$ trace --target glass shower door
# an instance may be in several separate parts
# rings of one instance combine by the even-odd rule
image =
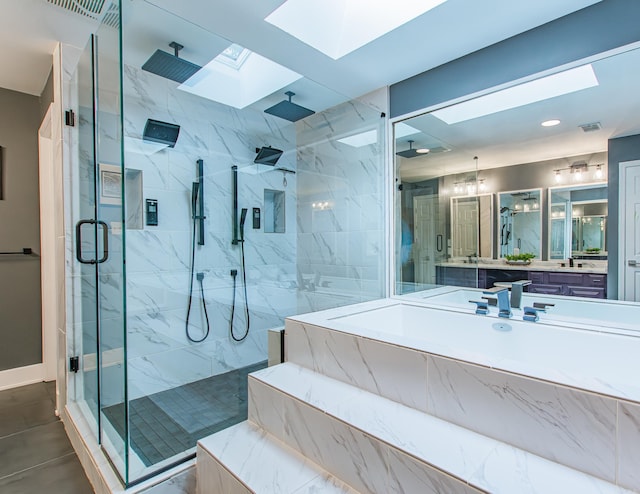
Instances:
[[[72,369],[78,369],[72,376],[69,397],[77,406],[96,434],[96,438],[126,484],[127,478],[127,412],[125,390],[124,267],[122,249],[122,174],[119,90],[119,77],[113,77],[113,59],[109,52],[113,50],[112,33],[105,33],[106,43],[101,47],[101,28],[91,38],[81,56],[71,87],[70,101],[77,112],[75,128],[70,131],[74,148],[71,158],[70,180],[71,184],[69,197],[74,244],[72,295],[74,336],[71,340],[70,356],[77,357],[77,364],[71,360]]]

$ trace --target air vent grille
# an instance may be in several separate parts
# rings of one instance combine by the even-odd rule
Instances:
[[[98,19],[104,6],[106,0],[46,0],[52,4],[58,6],[75,13],[80,14],[93,19]]]
[[[578,126],[585,132],[591,132],[596,131],[601,129],[601,125],[600,122],[591,122],[593,123],[583,124]]]

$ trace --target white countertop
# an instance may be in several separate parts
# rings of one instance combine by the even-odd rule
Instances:
[[[502,260],[486,261],[481,261],[477,263],[472,263],[457,261],[438,263],[437,265],[443,267],[454,267],[458,268],[516,270],[533,271],[548,271],[574,273],[603,274],[607,274],[607,261],[579,260],[574,261],[575,267],[561,266],[561,261],[534,261],[530,264],[526,265],[516,265],[508,264]],[[580,262],[584,266],[580,268],[577,266]]]

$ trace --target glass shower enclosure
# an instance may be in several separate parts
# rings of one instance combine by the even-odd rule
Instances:
[[[125,485],[131,485],[194,456],[196,440],[246,419],[248,373],[266,366],[268,330],[281,327],[286,316],[379,298],[385,293],[384,219],[385,91],[356,100],[340,95],[222,37],[148,2],[112,2],[110,12],[83,51],[65,90],[66,106],[76,111],[75,126],[66,128],[69,146],[65,200],[69,275],[67,283],[68,355],[72,357],[67,400],[74,419],[83,420]],[[271,63],[280,82],[256,100],[240,81],[247,70],[258,68],[262,74]],[[292,101],[314,108],[296,122],[292,113],[265,112],[291,98],[288,92],[295,93]]]

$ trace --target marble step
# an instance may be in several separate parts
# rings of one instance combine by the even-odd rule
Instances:
[[[518,373],[501,370],[491,358],[480,364],[474,362],[474,349],[467,353],[457,350],[457,358],[445,357],[453,352],[452,347],[403,335],[390,336],[374,331],[352,334],[310,323],[286,319],[286,343],[287,361],[418,410],[547,459],[613,483],[640,491],[640,477],[637,466],[637,453],[640,449],[639,404],[607,395],[561,384],[553,380],[564,376],[564,371],[552,370],[543,378],[530,377],[531,363],[517,364]],[[527,352],[528,345],[514,345],[510,363],[514,363]],[[491,346],[509,345],[504,335],[498,335],[503,339],[491,340]],[[337,314],[354,312],[353,308],[345,307],[331,312]],[[563,353],[560,348],[549,348],[549,352]],[[538,328],[534,325],[528,325],[533,334]],[[497,331],[488,336],[496,339]],[[588,364],[597,367],[599,363]]]
[[[475,493],[480,492],[503,493],[557,493],[578,492],[585,494],[630,492],[613,484],[401,404],[294,364],[285,363],[249,375],[249,421],[274,436],[355,489],[364,493]]]
[[[325,494],[358,494],[357,492],[263,430],[248,422],[243,422],[198,441],[196,466],[197,472],[197,494],[203,494]]]

